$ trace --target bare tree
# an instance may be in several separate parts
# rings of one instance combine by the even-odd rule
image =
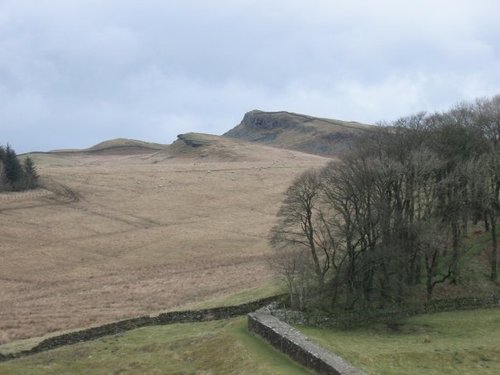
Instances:
[[[498,242],[496,234],[497,220],[500,209],[500,95],[490,99],[484,99],[476,101],[477,111],[477,123],[489,145],[488,150],[488,158],[485,159],[488,166],[488,183],[486,184],[488,201],[485,212],[487,216],[492,240],[491,257],[491,272],[490,276],[491,280],[496,281],[498,277],[497,267],[498,265],[498,257],[497,252]]]
[[[323,290],[326,275],[330,267],[330,249],[332,248],[331,239],[325,236],[325,231],[320,228],[325,224],[320,209],[320,199],[322,183],[317,170],[310,170],[305,172],[296,179],[285,193],[285,198],[281,208],[278,213],[279,222],[271,231],[271,242],[272,246],[278,249],[286,246],[301,247],[308,250],[310,255],[319,290]]]
[[[272,231],[271,243],[278,252],[291,254],[288,262],[282,263],[289,281],[289,288],[299,299],[300,306],[315,288],[306,278],[314,278],[318,294],[331,293],[331,302],[347,309],[405,303],[414,295],[419,285],[425,286],[427,300],[431,299],[436,285],[448,281],[459,283],[461,260],[466,252],[462,243],[470,221],[485,220],[492,237],[491,264],[491,280],[497,279],[497,247],[496,228],[500,205],[500,96],[490,100],[478,101],[475,105],[461,104],[447,112],[429,115],[422,113],[402,118],[379,130],[359,137],[351,151],[342,157],[341,161],[330,163],[320,171],[308,171],[297,178],[289,189],[278,215],[279,221]]]
[[[288,291],[290,304],[293,308],[297,308],[302,311],[309,300],[316,293],[316,288],[313,269],[310,256],[303,247],[290,245],[286,245],[276,249],[271,259],[271,267],[277,274],[279,279],[283,281]]]

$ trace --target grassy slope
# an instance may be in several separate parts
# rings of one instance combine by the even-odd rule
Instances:
[[[311,167],[324,165],[328,159],[250,144],[235,150],[250,155],[237,162],[220,162],[175,158],[157,162],[140,155],[36,155],[41,175],[57,184],[56,188],[62,191],[65,186],[82,198],[77,201],[45,191],[0,196],[2,238],[0,270],[3,279],[0,300],[0,343],[72,329],[76,329],[147,314],[154,314],[221,297],[269,282],[273,276],[267,260],[271,252],[267,240],[268,231],[273,224],[284,191],[296,175]]]
[[[273,281],[262,286],[249,288],[236,293],[207,300],[202,302],[184,305],[180,310],[213,308],[215,307],[237,305],[242,304],[284,293],[286,292],[282,284],[277,281]]]
[[[265,298],[279,294],[284,293],[283,288],[276,282],[272,282],[259,287],[254,287],[242,290],[242,291],[228,295],[207,300],[202,302],[187,304],[186,305],[174,310],[189,310],[210,308],[235,305],[247,303],[263,298]],[[69,330],[65,331],[61,331],[42,336],[19,340],[0,345],[0,353],[5,354],[15,353],[31,349],[47,338],[63,334],[69,332],[76,331],[74,330]]]
[[[429,314],[413,317],[404,322],[397,332],[391,331],[384,326],[378,326],[347,331],[304,327],[297,327],[303,332],[317,342],[342,356],[355,366],[360,367],[371,374],[500,374],[500,309],[485,309],[483,310]]]
[[[246,328],[246,317],[231,320],[190,324],[180,324],[139,329],[120,335],[107,337],[91,342],[79,344],[0,364],[0,374],[60,374],[64,373],[121,374],[145,373],[150,374],[301,374],[308,374],[308,371],[296,365],[286,357],[269,346],[259,338],[249,334]]]

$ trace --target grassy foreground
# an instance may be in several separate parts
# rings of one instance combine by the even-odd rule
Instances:
[[[355,366],[363,369],[370,374],[500,374],[500,309],[485,309],[481,310],[428,314],[409,318],[400,325],[394,325],[389,328],[385,325],[362,328],[347,331],[328,329],[320,329],[300,326],[296,327],[315,341],[343,357]]]
[[[98,340],[70,346],[7,362],[0,363],[0,374],[121,374],[310,374],[307,370],[300,367],[259,338],[249,333],[246,328],[246,316],[232,320],[187,324],[180,324],[142,328],[119,335],[106,337]]]

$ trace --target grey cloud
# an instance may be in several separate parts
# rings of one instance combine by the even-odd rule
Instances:
[[[246,111],[256,108],[302,112],[321,116],[369,122],[393,118],[414,111],[443,109],[458,101],[497,93],[500,81],[500,26],[496,19],[500,11],[500,3],[493,1],[421,1],[412,3],[397,1],[313,1],[299,0],[266,2],[262,0],[225,1],[95,0],[5,0],[0,3],[0,143],[9,142],[18,150],[82,147],[113,137],[130,137],[170,143],[178,133],[189,131],[221,133],[237,123]]]

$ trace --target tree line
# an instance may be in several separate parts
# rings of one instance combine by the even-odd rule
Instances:
[[[320,170],[308,170],[298,177],[288,189],[278,215],[278,221],[271,231],[271,243],[277,256],[273,266],[286,281],[292,302],[296,307],[304,308],[311,304],[328,304],[346,309],[363,308],[381,308],[395,304],[404,304],[422,295],[428,300],[432,299],[435,286],[441,283],[459,284],[466,249],[463,239],[478,225],[491,236],[489,279],[496,281],[498,277],[497,240],[496,233],[500,208],[500,96],[457,105],[448,111],[430,114],[420,113],[382,124],[360,135],[349,152]]]
[[[29,157],[24,158],[23,162],[21,162],[13,148],[8,145],[4,146],[0,145],[0,191],[19,191],[37,188],[39,183],[39,178],[34,161]]]

